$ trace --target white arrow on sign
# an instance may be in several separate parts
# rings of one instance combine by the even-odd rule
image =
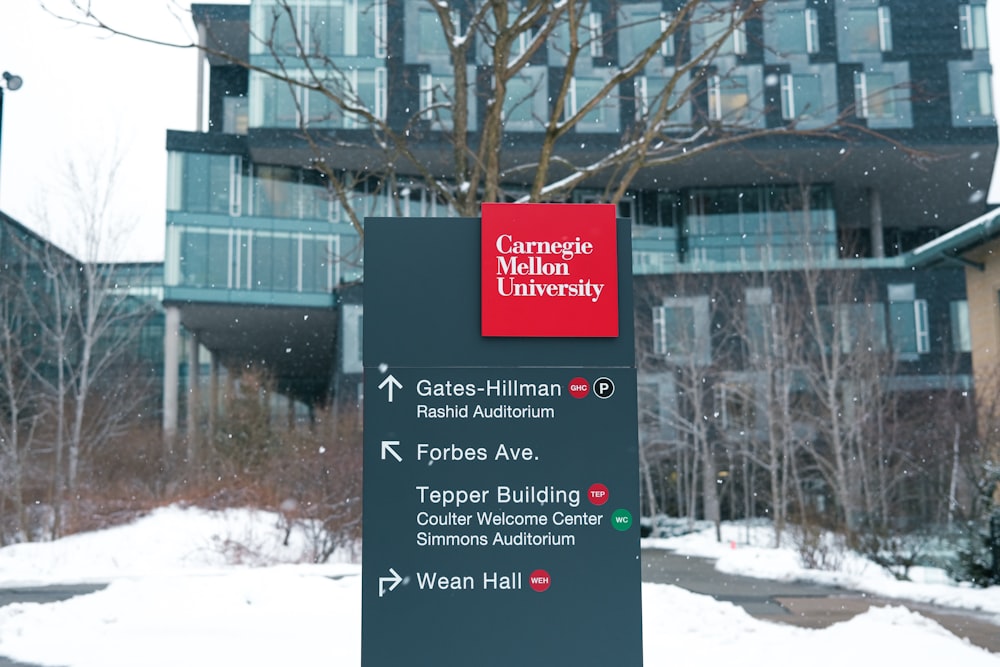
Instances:
[[[381,443],[381,459],[386,461],[387,453],[397,460],[397,462],[402,462],[401,456],[392,448],[399,445],[401,441],[395,440],[383,440]]]
[[[379,597],[381,597],[387,592],[393,591],[403,579],[393,568],[389,568],[389,572],[391,573],[392,577],[379,577]],[[390,584],[387,589],[385,586],[386,582]]]
[[[388,402],[393,402],[393,389],[402,389],[402,385],[391,373],[378,385],[378,389],[383,389],[388,387]]]

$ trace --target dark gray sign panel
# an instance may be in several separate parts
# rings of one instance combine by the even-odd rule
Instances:
[[[381,364],[441,367],[466,366],[574,366],[581,365],[634,367],[634,332],[629,227],[623,223],[618,229],[619,270],[629,274],[619,278],[620,335],[616,338],[491,338],[480,336],[480,244],[479,218],[424,219],[367,218],[365,230],[364,325],[364,364],[375,369]]]
[[[638,499],[638,459],[630,275],[619,283],[623,297],[621,336],[615,339],[485,339],[479,335],[478,220],[370,219],[366,222],[364,437],[365,452],[362,665],[495,666],[564,664],[634,666],[642,665]],[[620,267],[630,268],[627,227],[619,235]]]

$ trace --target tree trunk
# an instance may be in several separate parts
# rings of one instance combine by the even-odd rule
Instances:
[[[645,447],[639,446],[640,468],[646,495],[648,506],[649,516],[654,517],[658,514],[658,510],[655,492],[650,466],[647,458],[645,454]]]

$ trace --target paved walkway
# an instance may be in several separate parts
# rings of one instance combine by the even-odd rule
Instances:
[[[756,618],[810,628],[822,628],[852,618],[874,606],[903,606],[934,620],[957,636],[994,653],[1000,653],[1000,626],[992,622],[985,614],[898,599],[883,598],[841,588],[803,582],[780,582],[722,573],[716,570],[711,559],[682,556],[666,550],[644,549],[642,553],[643,581],[655,583],[670,583],[694,592],[739,605]]]

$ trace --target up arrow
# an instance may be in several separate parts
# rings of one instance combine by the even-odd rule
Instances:
[[[393,568],[389,568],[389,572],[391,573],[392,577],[379,577],[379,597],[382,597],[387,592],[393,591],[399,584],[402,580],[402,578]],[[388,588],[384,585],[387,583],[389,584]]]
[[[397,462],[402,462],[401,456],[392,447],[399,445],[401,441],[395,440],[390,441],[384,439],[381,443],[381,459],[384,461],[387,457],[387,453],[397,460]]]
[[[384,389],[388,386],[388,402],[393,402],[393,393],[394,389],[402,389],[402,384],[390,373],[378,386],[379,389]]]

